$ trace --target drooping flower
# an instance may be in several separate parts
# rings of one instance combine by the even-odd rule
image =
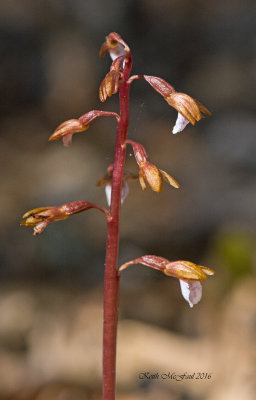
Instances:
[[[202,112],[207,115],[211,115],[210,111],[199,102],[191,97],[183,93],[173,92],[175,93],[171,93],[165,100],[169,103],[168,104],[175,108],[178,112],[178,117],[174,128],[175,128],[173,133],[179,132],[183,130],[189,121],[193,125],[195,125],[195,122],[203,118]]]
[[[209,268],[203,266],[197,265],[191,262],[187,261],[176,261],[172,262],[162,257],[157,256],[153,255],[146,255],[130,261],[122,265],[119,269],[119,273],[131,265],[138,264],[142,264],[157,270],[162,271],[165,275],[174,277],[179,279],[182,294],[185,299],[191,307],[199,302],[202,296],[202,287],[200,281],[205,280],[208,275],[213,275],[214,271]]]
[[[73,201],[75,202],[66,203],[60,206],[56,207],[42,207],[31,210],[24,214],[21,221],[20,225],[28,227],[33,227],[34,231],[33,235],[40,234],[46,228],[49,223],[66,219],[72,215],[82,212],[91,208],[95,208],[103,212],[108,218],[108,211],[97,205],[86,201]]]
[[[197,100],[186,94],[177,92],[175,90],[170,84],[161,78],[156,77],[152,76],[142,75],[138,75],[137,78],[141,78],[147,81],[158,93],[162,95],[169,105],[175,108],[178,112],[178,116],[174,127],[172,132],[175,134],[182,131],[186,126],[190,122],[193,126],[197,120],[198,121],[204,117],[202,113],[209,116],[211,115],[211,112]],[[135,75],[134,79],[137,77]],[[130,78],[133,80],[133,77]]]
[[[70,146],[72,142],[72,138],[75,133],[85,131],[89,128],[89,124],[95,119],[102,116],[115,117],[119,121],[119,115],[113,112],[104,111],[98,110],[93,110],[83,115],[78,119],[73,119],[66,121],[59,125],[51,136],[50,135],[49,141],[53,141],[57,140],[62,139],[65,147]]]
[[[153,164],[148,161],[149,158],[144,147],[140,144],[130,140],[125,141],[132,145],[136,161],[139,167],[139,180],[143,191],[146,189],[146,185],[145,181],[147,182],[153,191],[158,192],[162,191],[163,181],[165,181],[175,188],[179,188],[180,186],[178,182],[170,175],[166,172],[160,169]]]

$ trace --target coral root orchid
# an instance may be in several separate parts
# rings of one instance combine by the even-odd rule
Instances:
[[[166,172],[158,168],[154,165],[149,162],[149,158],[144,147],[140,144],[130,140],[125,141],[132,145],[136,161],[139,167],[139,180],[143,191],[146,187],[145,181],[147,182],[153,191],[158,192],[162,191],[162,186],[163,180],[170,184],[172,186],[176,188],[180,187],[179,183],[170,175]]]
[[[129,192],[128,179],[139,179],[142,189],[145,190],[147,182],[153,191],[160,192],[164,181],[176,188],[180,186],[173,177],[150,162],[146,150],[141,144],[127,139],[129,120],[129,95],[131,83],[137,79],[143,79],[167,101],[169,105],[175,108],[178,112],[178,117],[172,133],[181,132],[189,122],[193,125],[198,121],[203,118],[203,114],[210,115],[210,111],[199,102],[188,95],[183,93],[176,92],[173,86],[161,78],[145,75],[138,75],[130,76],[132,65],[132,59],[129,47],[117,33],[112,32],[106,38],[100,49],[100,56],[103,57],[108,53],[112,60],[110,68],[99,87],[99,97],[101,102],[105,102],[112,95],[119,93],[120,112],[93,110],[76,119],[71,119],[59,125],[49,139],[51,141],[62,139],[65,146],[70,146],[74,133],[87,131],[91,122],[95,119],[102,116],[115,117],[117,121],[117,128],[114,161],[107,169],[107,173],[98,181],[97,186],[105,185],[107,201],[110,208],[107,210],[96,204],[85,201],[76,201],[56,207],[42,207],[28,211],[23,217],[21,225],[34,227],[34,236],[40,233],[52,222],[63,220],[74,214],[93,208],[97,209],[105,214],[107,222],[107,234],[105,264],[103,318],[103,400],[115,400],[116,350],[116,339],[118,315],[118,306],[119,284],[121,271],[131,265],[140,263],[163,272],[165,275],[177,278],[180,282],[182,294],[191,307],[200,300],[202,292],[201,281],[214,272],[210,269],[187,261],[176,261],[172,262],[162,257],[148,255],[135,259],[124,264],[118,269],[117,265],[119,244],[120,207]],[[127,144],[132,146],[136,161],[139,167],[139,175],[124,171]]]

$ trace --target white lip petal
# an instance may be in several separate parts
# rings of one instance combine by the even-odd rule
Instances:
[[[187,125],[189,122],[188,120],[179,113],[178,112],[178,116],[174,127],[173,128],[172,133],[175,134],[179,132],[183,131],[183,130]]]
[[[129,193],[129,187],[127,182],[123,180],[122,184],[121,195],[121,204],[122,204],[128,195]]]
[[[110,207],[111,203],[111,189],[112,191],[111,184],[109,183],[107,184],[106,184],[105,188],[105,192],[108,206]]]
[[[121,193],[121,204],[123,204],[124,200],[125,200],[129,193],[129,187],[127,182],[123,180],[122,184]],[[112,188],[111,183],[107,183],[105,187],[105,192],[108,206],[110,207],[111,203],[111,194]]]
[[[126,54],[126,53],[123,46],[120,44],[117,45],[117,46],[111,49],[109,49],[109,54],[113,61],[117,58],[121,56],[125,56]]]
[[[201,281],[186,281],[180,280],[181,291],[184,298],[189,304],[191,308],[201,300],[202,296],[202,286],[200,282]]]
[[[62,140],[65,147],[67,147],[71,146],[72,142],[72,134],[68,134],[68,135],[63,136]]]

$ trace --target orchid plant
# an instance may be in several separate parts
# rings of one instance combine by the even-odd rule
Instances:
[[[200,301],[202,294],[201,281],[214,273],[211,269],[186,261],[171,261],[156,255],[144,255],[138,258],[127,262],[118,268],[117,264],[118,260],[120,213],[120,208],[129,191],[127,180],[132,179],[138,179],[144,191],[147,183],[154,192],[162,192],[163,180],[175,188],[179,188],[178,182],[168,173],[160,169],[149,161],[149,157],[144,147],[139,143],[127,139],[129,120],[129,92],[131,84],[138,79],[143,79],[166,100],[168,104],[178,110],[178,116],[172,132],[176,133],[182,131],[189,122],[193,125],[203,118],[203,114],[210,115],[210,111],[198,101],[186,94],[177,92],[169,83],[158,77],[143,75],[130,75],[132,64],[132,59],[129,47],[117,33],[110,33],[107,37],[100,50],[100,56],[104,57],[108,52],[112,60],[111,68],[100,85],[99,94],[100,102],[105,102],[108,98],[119,91],[120,113],[96,110],[90,111],[77,119],[71,119],[61,124],[50,137],[50,141],[62,139],[65,146],[70,146],[74,133],[86,131],[93,120],[99,117],[115,117],[117,122],[117,129],[114,162],[108,167],[107,172],[98,182],[98,186],[105,185],[108,209],[87,201],[76,201],[55,207],[42,207],[28,211],[23,217],[21,225],[34,227],[34,235],[38,235],[52,222],[65,219],[74,214],[93,208],[98,210],[105,214],[107,225],[107,234],[104,283],[104,312],[103,335],[103,400],[115,400],[116,342],[116,338],[118,315],[118,294],[120,277],[124,269],[135,264],[142,264],[160,271],[179,280],[182,294],[191,307]],[[132,147],[139,170],[139,175],[124,170],[127,145]]]

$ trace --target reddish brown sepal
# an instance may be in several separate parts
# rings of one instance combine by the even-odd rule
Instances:
[[[112,64],[110,70],[107,74],[102,82],[101,82],[99,90],[99,97],[101,102],[102,102],[106,101],[107,97],[111,97],[112,95],[117,93],[119,87],[123,80],[123,67],[124,57],[122,56],[117,58],[112,62]]]
[[[149,158],[144,146],[137,142],[131,140],[127,140],[126,143],[130,144],[132,146],[135,158],[138,165],[140,166],[147,162]]]
[[[163,79],[158,77],[152,76],[142,75],[144,76],[140,76],[144,79],[159,93],[165,98],[169,96],[171,93],[175,92],[175,89],[167,82]]]
[[[105,102],[108,96],[109,97],[110,97],[118,92],[119,86],[122,80],[122,73],[118,71],[110,71],[105,77],[103,81],[101,82],[99,90],[99,97],[101,102]]]
[[[195,125],[195,122],[198,121],[203,118],[203,116],[200,112],[204,113],[209,116],[211,115],[210,111],[199,102],[188,95],[183,93],[174,92],[165,98],[169,105],[173,107],[185,118],[193,125]]]

